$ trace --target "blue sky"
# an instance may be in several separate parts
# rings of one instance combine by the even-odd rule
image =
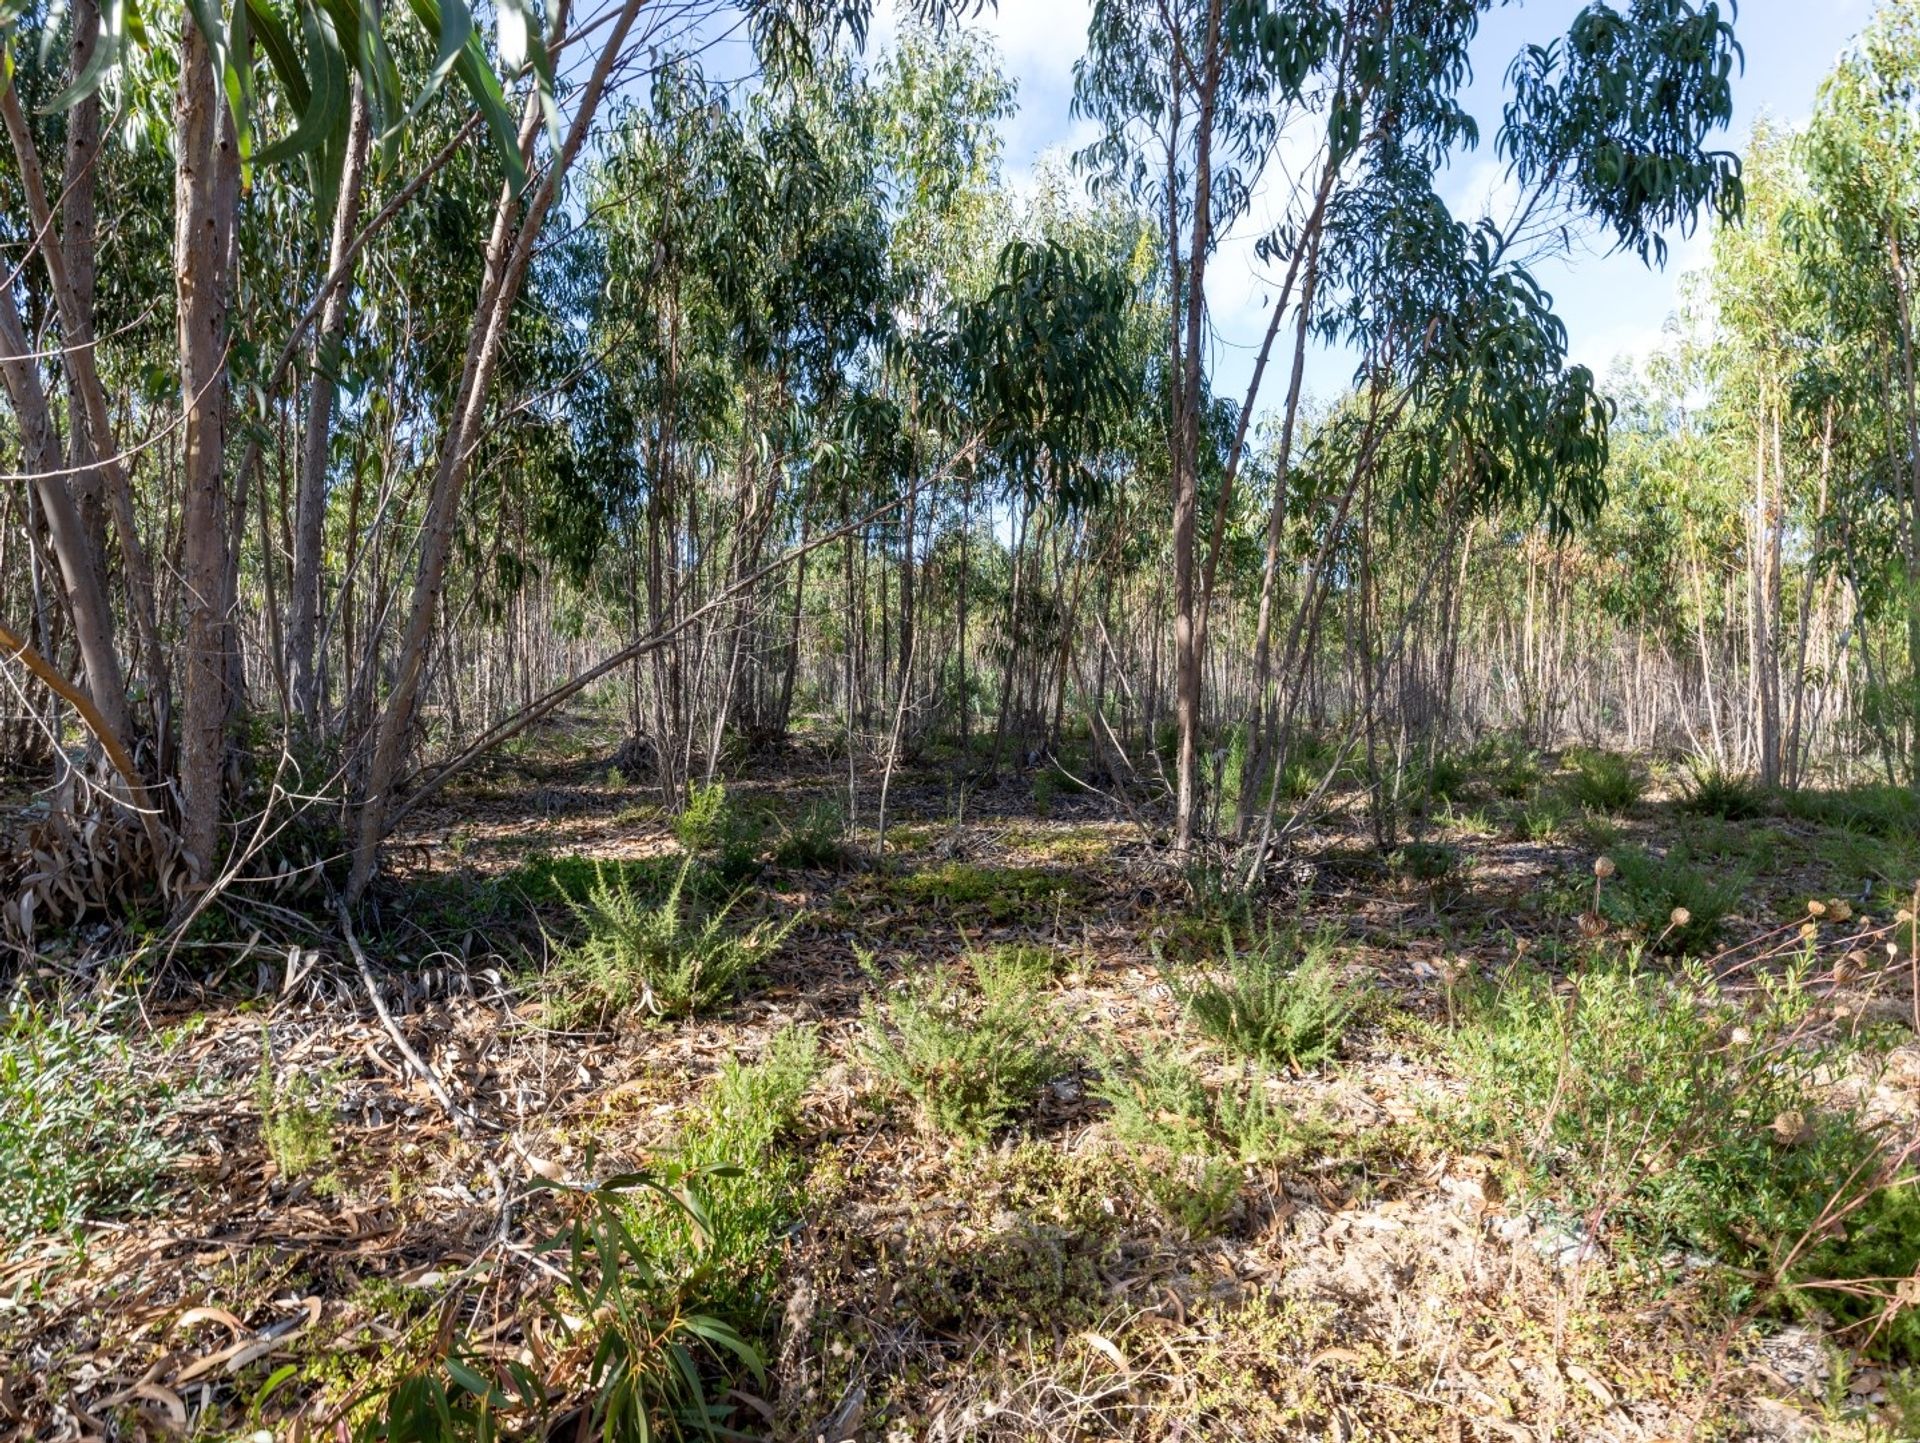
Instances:
[[[1659,343],[1663,324],[1675,308],[1681,275],[1709,264],[1710,248],[1704,230],[1687,239],[1674,234],[1665,270],[1648,269],[1635,257],[1577,245],[1569,255],[1547,260],[1535,270],[1568,326],[1572,356],[1604,377],[1619,357],[1640,358]],[[1073,64],[1082,52],[1090,0],[1001,0],[975,24],[994,38],[1006,70],[1019,81],[1020,112],[1003,124],[1008,177],[1018,187],[1087,137],[1070,115]],[[1726,143],[1740,149],[1755,118],[1763,112],[1790,125],[1805,120],[1825,72],[1871,14],[1872,0],[1742,0],[1736,28],[1747,62],[1736,82],[1736,117]],[[1463,219],[1481,214],[1492,197],[1496,215],[1503,168],[1491,152],[1506,66],[1521,45],[1561,34],[1585,0],[1520,0],[1495,9],[1483,24],[1475,54],[1475,81],[1467,97],[1485,136],[1480,150],[1459,156],[1439,180],[1440,192]],[[1216,390],[1232,394],[1242,390],[1264,321],[1271,280],[1252,255],[1251,238],[1266,229],[1276,202],[1269,193],[1220,252],[1209,287],[1217,333],[1213,361]],[[1321,355],[1310,365],[1309,388],[1325,395],[1342,387],[1351,365],[1339,356]],[[891,30],[884,1],[874,40],[882,45]]]

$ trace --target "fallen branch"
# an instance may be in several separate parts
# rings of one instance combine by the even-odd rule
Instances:
[[[355,933],[344,901],[335,898],[336,914],[366,991],[377,1017],[409,1066],[413,1069],[448,1116],[458,1135],[470,1142],[486,1125],[458,1104],[441,1078],[405,1038],[385,1004],[370,962]]]
[[[127,782],[136,798],[144,795],[145,787],[125,746],[87,694],[70,682],[26,640],[5,626],[0,626],[0,646],[5,648],[8,660],[17,660],[78,712],[87,727],[99,741],[109,760]]]

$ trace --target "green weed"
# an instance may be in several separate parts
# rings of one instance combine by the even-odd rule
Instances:
[[[698,1252],[704,1256],[707,1276],[701,1305],[752,1329],[758,1328],[778,1261],[774,1240],[794,1215],[805,1168],[803,1160],[781,1146],[798,1121],[802,1100],[821,1070],[821,1051],[816,1029],[792,1025],[773,1035],[756,1063],[729,1059],[693,1117],[683,1125],[672,1147],[681,1166],[705,1172],[706,1236]],[[648,1204],[648,1194],[638,1198],[635,1228],[651,1235],[658,1268],[690,1267],[699,1260],[681,1210]]]
[[[1135,1151],[1143,1180],[1159,1204],[1194,1232],[1213,1226],[1230,1210],[1240,1191],[1246,1164],[1282,1164],[1299,1156],[1318,1135],[1298,1122],[1270,1098],[1262,1077],[1252,1076],[1211,1091],[1188,1064],[1163,1054],[1107,1060],[1089,1092],[1109,1106],[1109,1126],[1116,1139]]]
[[[838,869],[847,863],[850,853],[846,837],[845,811],[837,800],[827,799],[811,803],[793,825],[785,830],[774,851],[775,864],[783,868],[801,870],[821,870]]]
[[[157,1068],[139,1064],[101,1011],[43,1009],[16,997],[0,1022],[0,1236],[15,1243],[41,1233],[69,1231],[91,1217],[141,1213],[158,1202],[163,1173],[175,1149],[165,1136],[167,1122],[182,1100]]]
[[[1430,884],[1442,883],[1451,879],[1462,866],[1462,853],[1458,847],[1443,843],[1420,841],[1405,843],[1389,855],[1389,865],[1396,874],[1413,881]]]
[[[704,857],[717,874],[730,883],[740,883],[757,869],[760,828],[748,815],[731,804],[723,782],[693,786],[688,800],[673,822],[674,834],[688,852]]]
[[[864,1008],[866,1061],[889,1087],[913,1100],[924,1123],[938,1132],[970,1141],[980,1141],[1005,1128],[1033,1105],[1041,1087],[1061,1068],[1061,1058],[1052,1041],[1056,1019],[1032,990],[1003,984],[974,994],[942,972],[929,972],[903,983],[884,1010],[869,998]]]
[[[1517,830],[1520,836],[1529,841],[1541,843],[1554,841],[1564,835],[1572,814],[1566,802],[1559,795],[1542,789],[1532,797],[1521,810],[1518,819]]]
[[[1745,1269],[1777,1270],[1818,1227],[1831,1201],[1872,1188],[1879,1173],[1877,1144],[1848,1112],[1827,1107],[1818,1081],[1842,1056],[1803,1026],[1814,1001],[1791,975],[1743,1007],[1728,999],[1700,972],[1674,978],[1643,970],[1632,956],[1623,964],[1602,960],[1564,986],[1519,966],[1465,994],[1460,1020],[1446,1044],[1469,1087],[1457,1122],[1464,1144],[1495,1150],[1527,1193],[1553,1199],[1573,1215],[1600,1218],[1656,1252],[1679,1244]],[[1886,1226],[1870,1227],[1869,1212],[1787,1267],[1789,1288],[1821,1279],[1898,1276],[1920,1264],[1920,1235],[1910,1187],[1889,1196]]]
[[[1224,958],[1216,968],[1207,969],[1197,980],[1173,979],[1174,992],[1204,1034],[1241,1055],[1306,1067],[1318,1066],[1335,1056],[1365,997],[1359,987],[1345,980],[1333,960],[1333,939],[1325,933],[1302,945],[1295,935],[1270,929],[1264,937],[1237,949],[1230,932],[1223,936]]]
[[[563,1279],[557,1295],[544,1303],[546,1345],[538,1355],[496,1357],[457,1342],[436,1340],[435,1352],[386,1391],[354,1435],[356,1443],[493,1443],[502,1438],[547,1437],[562,1427],[609,1440],[676,1440],[738,1436],[729,1425],[738,1409],[722,1398],[727,1378],[744,1374],[763,1387],[765,1370],[760,1354],[728,1321],[702,1309],[698,1300],[704,1269],[698,1262],[683,1273],[664,1272],[634,1218],[656,1206],[677,1210],[694,1238],[707,1234],[709,1174],[667,1164],[609,1181],[585,1194],[566,1230],[540,1247]],[[578,1399],[580,1414],[556,1413],[556,1404]]]
[[[1696,864],[1683,843],[1662,856],[1638,845],[1618,848],[1611,855],[1618,874],[1603,884],[1600,893],[1600,911],[1609,921],[1628,928],[1655,950],[1673,954],[1703,955],[1718,942],[1725,918],[1737,907],[1746,879],[1718,877]]]
[[[1684,809],[1702,815],[1733,821],[1751,820],[1764,815],[1767,809],[1767,796],[1751,778],[1725,770],[1716,764],[1695,768],[1684,788],[1681,803]]]
[[[547,1017],[555,1026],[602,1025],[624,1016],[681,1017],[708,1010],[732,995],[747,972],[766,958],[784,939],[798,918],[777,925],[763,920],[743,930],[728,925],[737,898],[703,914],[684,894],[688,869],[685,863],[663,900],[653,902],[622,877],[598,871],[584,901],[568,903],[586,936],[558,952],[547,979]]]
[[[260,1064],[256,1079],[255,1096],[262,1142],[283,1183],[315,1175],[322,1192],[332,1186],[333,1126],[336,1112],[329,1098],[332,1080],[294,1071],[283,1081],[277,1078],[269,1038],[263,1028]]]
[[[969,959],[978,986],[984,997],[1016,996],[1040,992],[1059,979],[1063,958],[1052,948],[1034,944],[1010,943],[972,954]]]
[[[1582,749],[1568,754],[1573,769],[1565,784],[1568,795],[1579,806],[1602,813],[1615,814],[1629,811],[1641,798],[1645,787],[1630,759],[1617,753],[1595,750]]]

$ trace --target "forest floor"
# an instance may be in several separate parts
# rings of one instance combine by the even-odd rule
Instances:
[[[157,982],[60,1049],[15,1016],[8,1045],[74,1092],[77,1123],[43,1090],[46,1135],[73,1139],[61,1222],[0,1252],[0,1428],[37,1436],[404,1437],[395,1381],[438,1377],[450,1422],[494,1379],[501,1419],[527,1427],[527,1377],[563,1412],[586,1397],[596,1347],[603,1374],[627,1355],[638,1409],[663,1421],[690,1385],[639,1345],[683,1344],[715,1418],[766,1438],[1885,1439],[1920,1437],[1911,1285],[1892,1272],[1876,1327],[1849,1294],[1773,1290],[1808,1188],[1841,1189],[1830,1159],[1892,1153],[1920,1134],[1919,990],[1895,892],[1920,874],[1920,835],[1873,789],[1707,814],[1659,779],[1586,808],[1577,766],[1490,748],[1432,782],[1421,840],[1382,854],[1353,798],[1335,800],[1290,850],[1285,884],[1246,908],[1203,875],[1171,873],[1152,839],[1103,801],[1038,770],[959,790],[950,761],[928,758],[893,778],[884,861],[832,836],[846,759],[807,749],[745,765],[684,876],[673,822],[608,765],[613,739],[588,717],[560,725],[418,814],[361,934],[395,1025],[452,1094],[458,1128],[373,1013],[355,961],[318,925],[302,945],[297,900],[234,904],[203,955],[228,959],[222,985],[193,997]],[[654,1019],[579,949],[583,933],[655,921],[677,878],[688,927],[739,891],[715,935],[778,927],[732,994],[688,1017]],[[1239,964],[1287,955],[1264,1044],[1219,1015]],[[637,1172],[671,1184],[682,1165],[692,1206],[593,1186]],[[51,945],[41,959],[48,986],[81,970],[83,947]],[[1661,949],[1694,926],[1709,964],[1686,971]],[[1758,1073],[1728,1063],[1751,1045],[1775,1049]]]

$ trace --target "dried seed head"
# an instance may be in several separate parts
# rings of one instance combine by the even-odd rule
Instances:
[[[1730,1030],[1729,1039],[1734,1045],[1743,1046],[1750,1044],[1752,1040],[1752,1034],[1746,1026],[1737,1025]]]
[[[1684,907],[1675,907],[1670,914],[1670,924],[1675,927],[1683,927],[1689,924],[1692,919],[1690,911]]]
[[[1828,910],[1826,904],[1816,899],[1808,901],[1807,910],[1814,917],[1824,916]]]
[[[1834,921],[1844,923],[1851,918],[1851,905],[1845,898],[1832,898],[1827,901],[1826,906],[1828,914]]]
[[[1811,1139],[1811,1129],[1804,1113],[1797,1109],[1789,1109],[1778,1114],[1771,1124],[1771,1131],[1777,1142],[1784,1146],[1797,1146]]]
[[[1616,865],[1610,857],[1601,854],[1593,864],[1593,870],[1596,877],[1604,880],[1614,875],[1616,870]]]

